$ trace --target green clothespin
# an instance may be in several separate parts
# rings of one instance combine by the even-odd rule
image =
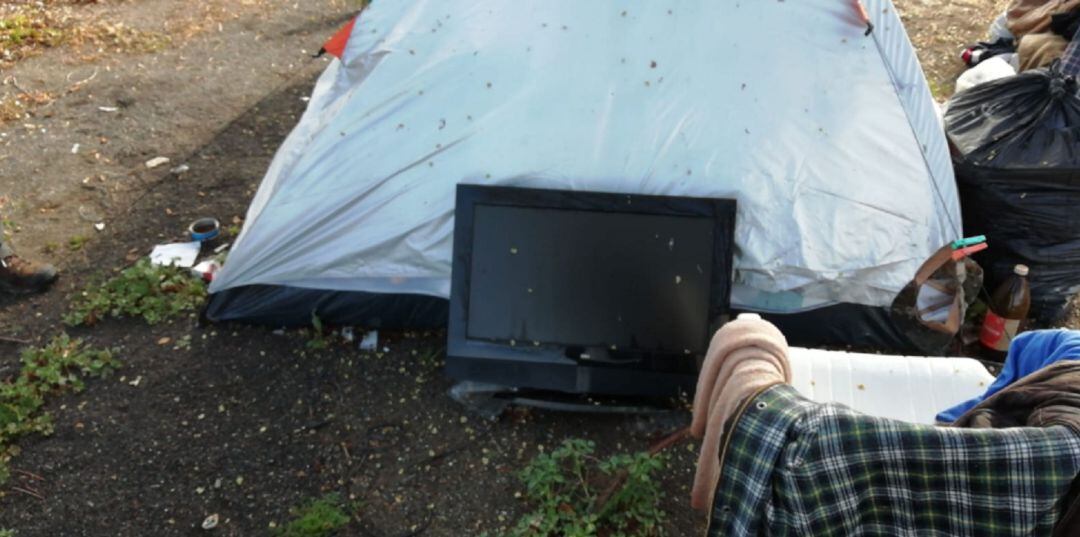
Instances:
[[[962,238],[954,241],[950,244],[954,250],[972,246],[986,241],[985,235],[972,236],[974,237]]]

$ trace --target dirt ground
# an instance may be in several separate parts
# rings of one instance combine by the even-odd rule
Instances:
[[[97,346],[118,347],[125,367],[112,379],[90,382],[87,392],[54,400],[48,407],[57,420],[54,437],[26,439],[12,467],[42,476],[43,501],[7,488],[0,492],[0,528],[13,528],[22,536],[203,535],[198,526],[209,514],[220,514],[219,535],[263,535],[288,518],[288,508],[330,490],[361,500],[359,518],[342,534],[367,536],[472,535],[509,526],[522,511],[515,474],[540,449],[572,436],[594,439],[602,452],[638,450],[686,420],[685,413],[659,418],[581,415],[531,411],[490,423],[470,415],[446,396],[450,383],[439,373],[437,356],[444,343],[442,334],[389,334],[384,352],[364,354],[347,347],[311,352],[300,334],[276,335],[264,328],[237,326],[198,327],[193,317],[153,327],[136,320],[107,321],[94,327],[67,330]],[[357,3],[339,0],[205,0],[97,1],[72,7],[88,17],[174,35],[170,45],[151,53],[103,50],[77,56],[63,46],[2,68],[0,98],[21,92],[50,92],[56,98],[20,119],[0,124],[0,210],[20,254],[54,261],[64,272],[58,287],[44,295],[27,298],[0,297],[0,335],[43,342],[64,328],[59,320],[73,294],[87,281],[124,266],[162,240],[178,239],[193,218],[212,214],[228,224],[241,216],[275,150],[303,112],[304,98],[327,60],[310,58],[321,42],[354,13]],[[963,45],[980,38],[1003,2],[897,0],[935,91],[945,92],[960,69],[956,56]],[[700,534],[702,519],[686,507],[695,445],[677,449],[665,482],[669,535]],[[15,365],[19,346],[0,342],[0,375]],[[175,341],[187,335],[193,339],[190,351],[157,344],[163,336]],[[171,163],[149,170],[143,163],[161,155]],[[191,168],[178,175],[168,170],[181,163]]]

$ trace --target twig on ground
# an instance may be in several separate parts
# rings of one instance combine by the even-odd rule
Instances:
[[[46,500],[44,496],[38,493],[16,486],[11,486],[12,490],[31,496],[43,501]]]
[[[435,462],[464,450],[464,449],[475,441],[467,441],[440,451],[428,457],[427,462]]]
[[[648,452],[652,457],[674,445],[679,443],[688,437],[690,431],[689,427],[685,427],[670,434],[654,444],[649,448]]]
[[[23,470],[19,469],[12,469],[13,472],[27,477],[37,481],[45,481],[45,479],[41,476],[28,471]]]
[[[415,529],[409,531],[405,533],[396,537],[414,537],[423,533],[428,529],[431,524],[431,520],[429,519]]]
[[[617,472],[613,480],[595,500],[593,512],[598,513],[603,511],[614,494],[620,490],[624,485],[629,476],[628,471],[624,469]],[[685,427],[674,432],[663,438],[651,446],[646,452],[651,456],[655,456],[666,449],[686,439],[689,435],[689,427]]]
[[[17,81],[16,77],[12,76],[5,80],[5,82],[10,79],[10,83],[19,91],[24,95],[31,96],[32,94],[28,91],[20,86]]]
[[[32,341],[6,336],[0,336],[0,342],[4,342],[8,343],[24,345],[29,345]]]
[[[83,85],[95,79],[98,75],[98,69],[99,68],[95,67],[93,73],[88,77],[77,82],[72,83],[71,89],[69,87],[69,92],[77,89]],[[71,79],[75,71],[70,71],[66,77],[67,82],[71,83]]]

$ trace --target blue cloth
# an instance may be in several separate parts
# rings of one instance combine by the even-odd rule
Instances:
[[[1066,75],[1075,77],[1080,76],[1080,35],[1073,38],[1063,54],[1060,68],[1062,73]]]
[[[1047,366],[1062,360],[1073,360],[1080,359],[1080,331],[1076,330],[1056,329],[1054,330],[1039,330],[1022,333],[1012,341],[1007,356],[1000,373],[984,394],[943,411],[935,417],[938,422],[951,423],[967,411],[1012,383]]]

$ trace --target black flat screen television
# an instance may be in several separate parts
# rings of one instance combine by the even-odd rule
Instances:
[[[671,395],[694,387],[699,357],[705,352],[712,330],[729,310],[735,216],[735,200],[459,185],[456,199],[452,282],[446,370],[452,378],[524,388],[617,395]]]

